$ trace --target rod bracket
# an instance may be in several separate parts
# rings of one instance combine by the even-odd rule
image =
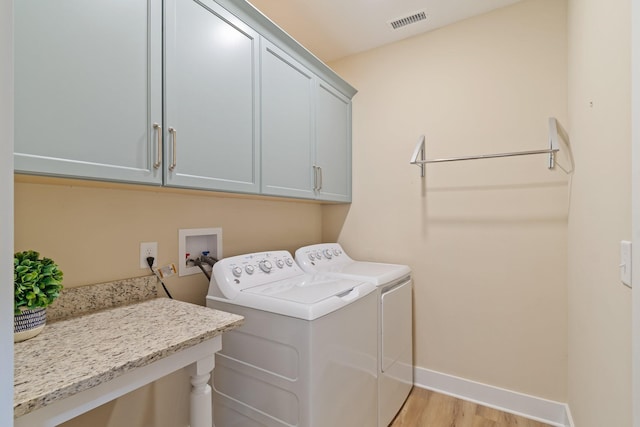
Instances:
[[[411,158],[410,164],[414,164],[420,167],[421,171],[421,177],[425,177],[425,162],[426,164],[425,155],[425,136],[421,135],[419,138]],[[420,156],[420,159],[417,157]]]

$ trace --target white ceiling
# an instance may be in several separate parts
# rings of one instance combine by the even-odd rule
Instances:
[[[247,0],[323,61],[328,62],[425,32],[480,14],[515,3],[521,0]],[[420,11],[425,11],[428,19],[396,30],[392,29],[388,22]]]

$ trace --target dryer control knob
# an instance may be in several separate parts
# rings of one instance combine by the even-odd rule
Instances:
[[[315,258],[315,257],[313,253],[309,253],[308,256],[308,257],[312,262]]]
[[[333,249],[333,255],[338,256],[340,255],[340,253],[338,249]]]
[[[332,258],[332,254],[330,250],[331,249],[325,249],[323,252],[325,257],[328,259],[331,259]]]
[[[254,273],[255,269],[253,265],[247,265],[245,268],[246,273],[250,274],[250,275]]]
[[[280,259],[278,259],[277,261],[276,259],[276,264],[278,268],[283,268],[284,266],[284,261]]]
[[[285,261],[286,265],[290,267],[293,265],[293,260],[291,258],[287,258]]]
[[[273,266],[269,260],[262,260],[264,261],[260,261],[259,266],[262,271],[266,273],[268,273],[272,270]]]
[[[240,267],[236,266],[237,267],[233,267],[232,272],[235,277],[240,277],[242,274],[242,269]]]

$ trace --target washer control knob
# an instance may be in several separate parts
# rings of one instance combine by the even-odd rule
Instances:
[[[308,256],[308,257],[312,262],[315,258],[315,257],[313,253],[309,253]]]
[[[321,252],[317,252],[316,251],[315,256],[318,260],[322,259],[322,254]]]
[[[238,266],[232,268],[232,274],[236,277],[240,277],[242,274],[242,269]]]
[[[333,255],[338,256],[340,255],[340,251],[337,249],[333,249]]]
[[[245,268],[246,273],[251,275],[252,274],[253,274],[255,270],[254,266],[249,264]]]
[[[291,267],[293,264],[293,260],[291,258],[287,258],[286,260],[285,258],[285,262],[287,266]]]
[[[280,259],[278,259],[277,261],[276,259],[276,264],[278,268],[283,268],[284,266],[284,261]]]
[[[331,259],[332,258],[332,254],[330,250],[331,249],[325,249],[323,252],[324,256],[328,259]]]
[[[259,266],[262,271],[266,273],[268,273],[272,270],[273,266],[271,262],[268,260],[264,260],[259,262]]]

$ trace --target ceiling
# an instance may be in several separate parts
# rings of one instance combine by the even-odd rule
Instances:
[[[521,0],[247,0],[325,63],[425,32],[517,2]],[[395,30],[387,23],[420,11],[426,12],[426,19]]]

